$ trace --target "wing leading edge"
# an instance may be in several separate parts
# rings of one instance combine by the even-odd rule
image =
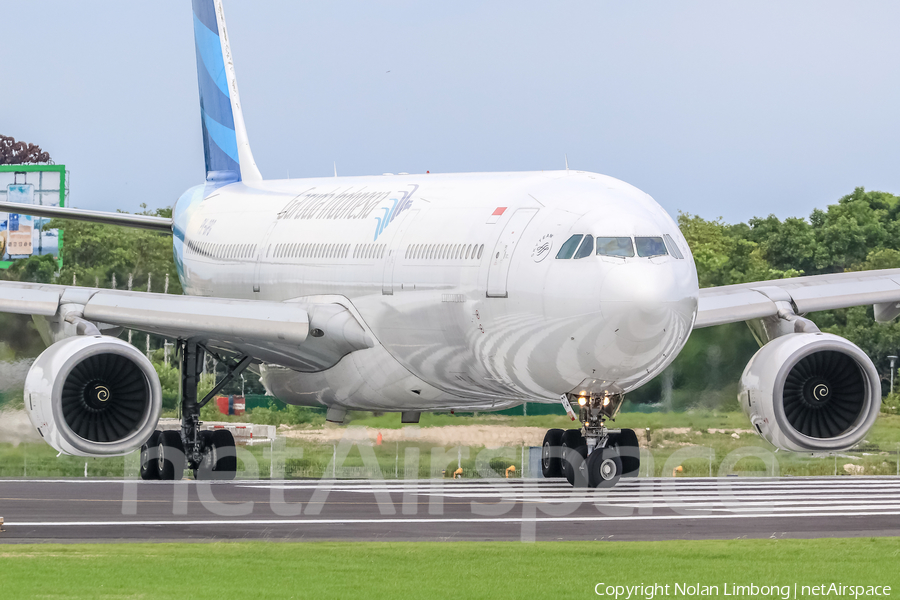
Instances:
[[[741,284],[701,289],[697,317],[694,328],[700,328],[773,316],[779,313],[776,301],[789,301],[797,314],[874,304],[876,321],[887,322],[900,314],[900,269],[882,270],[829,274]]]
[[[0,211],[46,218],[58,218],[146,229],[168,233],[172,233],[173,220],[169,218],[123,213],[115,213],[87,210],[6,202],[0,202]]]

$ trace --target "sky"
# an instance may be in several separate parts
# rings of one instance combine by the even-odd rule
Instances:
[[[754,216],[805,216],[861,186],[900,194],[900,35],[900,3],[856,1],[504,2],[256,2],[225,0],[224,5],[248,134],[258,166],[265,178],[303,177],[345,174],[553,170],[569,167],[611,175],[645,190],[673,215],[681,211],[738,223]],[[37,144],[70,170],[70,206],[100,210],[170,207],[184,190],[203,181],[204,171],[190,0],[42,2],[0,1],[4,46],[0,69],[0,133]]]

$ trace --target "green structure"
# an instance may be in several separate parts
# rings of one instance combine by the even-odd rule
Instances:
[[[65,207],[68,195],[68,179],[65,165],[40,165],[0,165],[0,202],[16,202],[27,204]],[[49,229],[45,227],[47,219],[39,218],[0,211],[0,269],[7,269],[17,260],[36,255],[52,254],[58,258],[59,267],[62,266],[61,252],[63,243],[63,231],[58,229]]]

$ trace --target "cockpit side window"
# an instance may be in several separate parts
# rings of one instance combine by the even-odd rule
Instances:
[[[664,256],[668,254],[663,238],[659,237],[635,237],[635,241],[637,249],[638,256],[643,257],[649,257]]]
[[[574,256],[574,259],[579,259],[584,258],[590,256],[594,253],[594,240],[593,236],[586,235]]]
[[[622,257],[634,257],[634,247],[630,237],[597,237],[596,242],[597,246],[596,251],[597,255]]]
[[[683,259],[684,257],[674,240],[670,234],[665,234],[664,237],[665,242],[670,254],[674,256],[677,259]]]
[[[556,257],[558,259],[571,259],[581,240],[584,237],[583,234],[575,234],[570,237],[561,247]]]

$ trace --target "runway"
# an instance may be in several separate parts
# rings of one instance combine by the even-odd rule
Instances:
[[[900,477],[824,477],[820,478],[647,478],[624,480],[611,490],[574,490],[563,480],[321,480],[205,482],[149,482],[114,480],[0,480],[0,515],[5,521],[0,543],[18,542],[280,540],[480,541],[499,540],[646,540],[843,537],[900,535]]]

